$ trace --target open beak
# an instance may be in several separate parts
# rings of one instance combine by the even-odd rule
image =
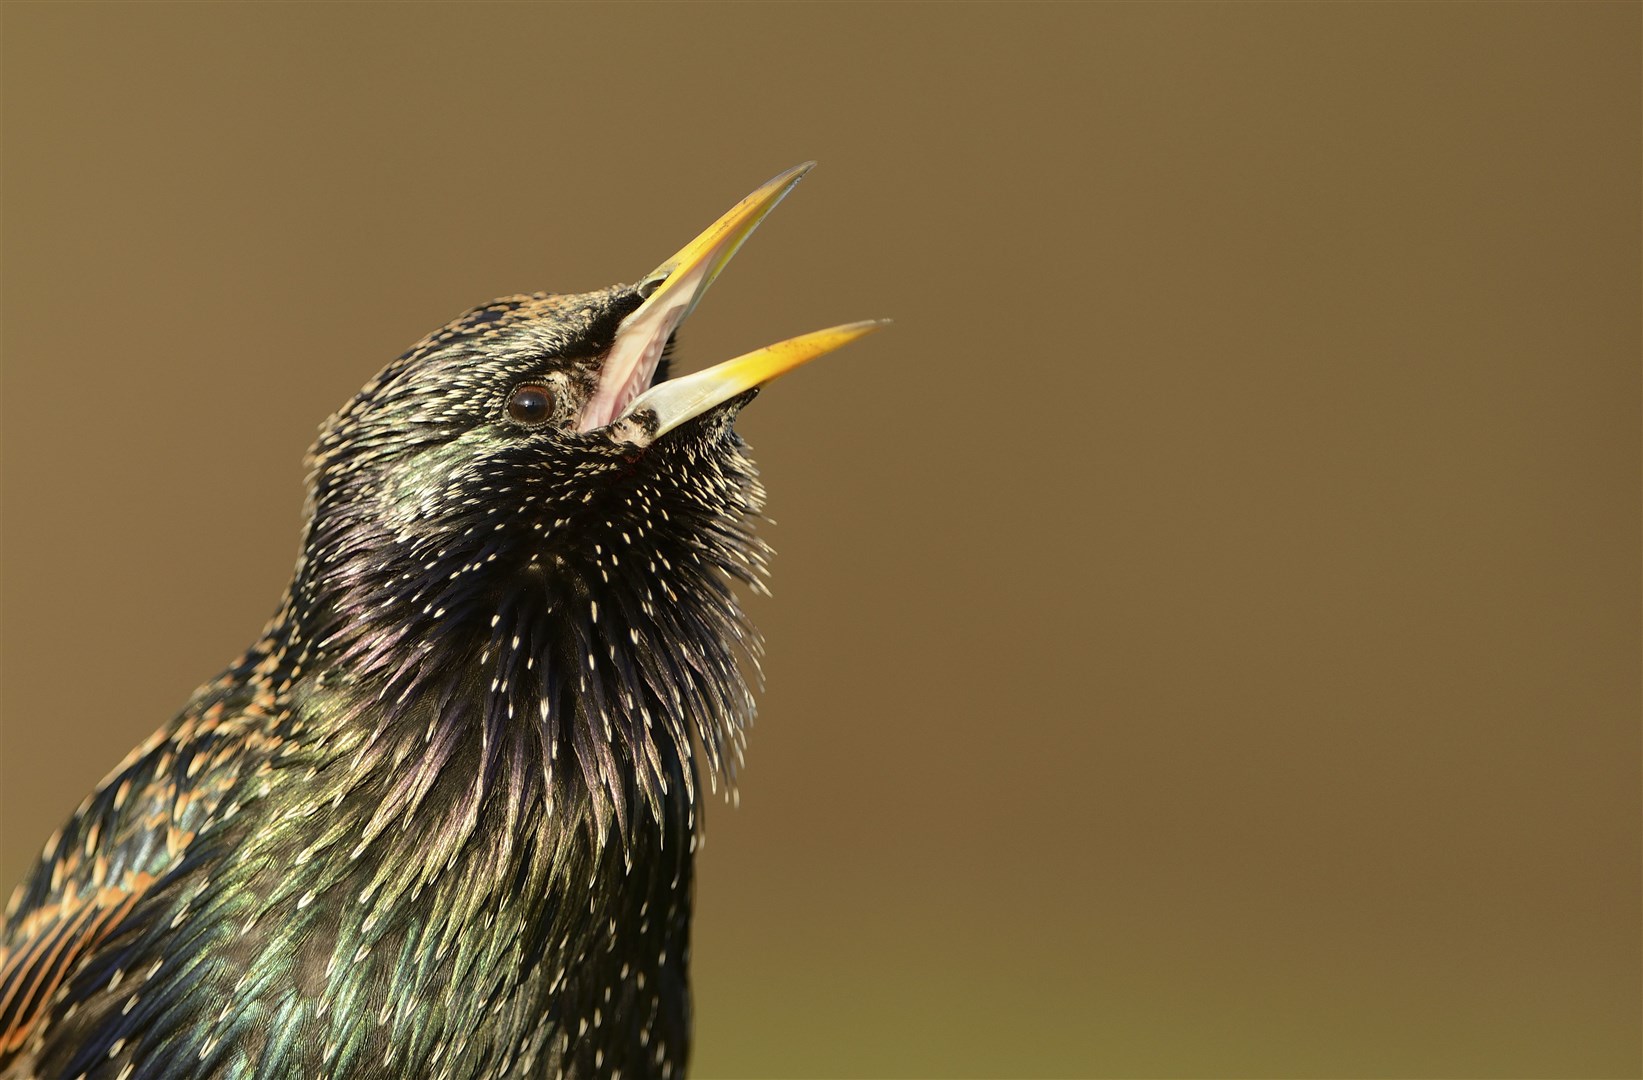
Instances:
[[[869,320],[821,330],[777,343],[690,375],[669,380],[642,392],[619,420],[613,432],[626,441],[642,441],[657,438],[682,423],[815,358],[835,350],[887,325],[889,320]]]
[[[640,287],[652,290],[640,306],[623,320],[602,366],[596,390],[584,407],[577,428],[584,432],[610,426],[613,435],[631,441],[648,442],[696,416],[790,370],[879,328],[880,322],[855,323],[794,338],[652,388],[650,384],[666,343],[749,235],[815,164],[807,162],[781,173],[750,194],[695,239],[644,278]]]

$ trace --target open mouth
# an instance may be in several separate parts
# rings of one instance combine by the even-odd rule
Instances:
[[[664,289],[659,286],[640,307],[623,321],[601,368],[597,388],[584,407],[578,427],[583,432],[607,426],[627,411],[638,397],[651,387],[659,364],[674,331],[688,313],[688,307],[673,289],[667,290],[674,303],[653,306],[652,302]]]
[[[577,430],[588,432],[605,428],[620,441],[648,443],[688,420],[883,325],[883,321],[848,324],[781,342],[696,373],[652,384],[673,334],[749,235],[813,166],[813,161],[790,169],[758,188],[643,280],[639,289],[649,291],[641,305],[623,320],[602,366],[596,390],[583,407]]]
[[[672,330],[658,340],[647,340],[643,348],[624,373],[608,359],[601,372],[598,389],[583,410],[580,430],[587,431],[606,426],[626,413],[638,397],[653,386],[662,360],[672,339]]]

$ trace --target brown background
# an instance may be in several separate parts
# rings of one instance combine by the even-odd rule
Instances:
[[[782,382],[744,416],[772,491],[777,595],[755,611],[770,640],[769,683],[738,809],[711,812],[697,923],[700,1075],[1637,1075],[1639,1071],[1639,5],[1590,3],[1429,5],[779,6],[5,6],[4,886],[99,777],[255,634],[296,552],[302,453],[317,424],[385,360],[465,306],[513,290],[590,288],[641,274],[762,179],[811,156],[823,163],[745,251],[683,336],[685,368],[834,321],[893,315],[894,330]]]

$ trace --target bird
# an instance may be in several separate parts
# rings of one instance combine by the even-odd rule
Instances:
[[[512,295],[471,309],[394,359],[323,425],[309,455],[302,545],[290,584],[258,640],[105,778],[55,835],[8,903],[0,943],[0,1077],[128,1079],[308,1077],[681,1077],[693,1031],[689,967],[694,858],[705,791],[732,785],[755,707],[761,640],[744,612],[743,593],[764,591],[770,550],[757,534],[766,493],[733,420],[769,380],[879,328],[883,321],[853,323],[799,336],[683,376],[670,374],[676,331],[749,235],[811,168],[810,162],[776,175],[637,283],[584,293]]]

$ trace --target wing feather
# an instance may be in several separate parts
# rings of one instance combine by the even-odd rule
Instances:
[[[104,887],[34,913],[22,930],[17,946],[0,954],[0,1055],[12,1053],[23,1045],[63,982],[86,956],[116,931],[154,879],[146,874],[134,874],[120,887]]]

